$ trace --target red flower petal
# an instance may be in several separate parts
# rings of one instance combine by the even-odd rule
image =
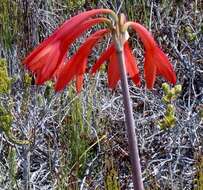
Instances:
[[[35,66],[41,68],[41,66],[39,67],[40,66],[36,66],[40,61],[41,60],[49,54],[50,54],[50,53],[54,48],[55,50],[55,44],[53,43],[51,43],[47,45],[46,48],[41,49],[39,52],[36,51],[38,48],[33,51],[23,62],[23,64],[26,64],[27,68],[31,70],[32,70],[32,66]],[[34,56],[35,52],[37,52],[36,56],[35,54]],[[56,43],[57,45],[59,44],[57,43]],[[32,59],[29,58],[32,57]],[[29,62],[26,61],[30,60],[29,61]]]
[[[129,22],[132,27],[138,34],[138,35],[143,43],[145,47],[146,50],[153,49],[156,45],[156,43],[153,38],[151,34],[145,27],[138,23],[134,22]]]
[[[88,11],[80,14],[68,20],[60,27],[48,38],[41,43],[34,51],[27,56],[23,62],[23,64],[27,65],[27,68],[36,73],[37,71],[37,80],[40,84],[51,78],[55,72],[57,68],[61,64],[64,57],[66,53],[68,47],[70,43],[72,43],[75,39],[77,37],[85,30],[97,23],[99,23],[105,21],[105,19],[103,18],[99,18],[87,20],[89,18],[97,14],[104,13],[110,13],[111,11],[112,10],[104,9],[96,9],[94,10]],[[52,57],[51,53],[53,53],[52,49],[55,49],[57,52],[59,48],[61,53],[56,55],[59,57],[54,58],[55,62],[51,61],[52,65],[51,66],[49,61],[48,63],[46,60],[50,60],[45,58],[47,56]],[[61,42],[60,47],[55,47],[57,42]],[[86,21],[84,24],[82,22]],[[44,73],[47,72],[49,73]]]
[[[41,43],[37,46],[37,48],[28,55],[23,62],[23,64],[27,64],[29,62],[44,48],[53,41],[61,39],[60,40],[64,38],[70,34],[83,22],[89,18],[95,15],[100,14],[106,13],[107,14],[112,12],[111,10],[107,9],[92,9],[94,10],[87,11],[73,17],[66,21],[57,29],[55,31],[51,36],[46,39]]]
[[[50,57],[46,56],[44,60],[45,61],[50,64],[45,65],[42,69],[39,70],[38,68],[37,73],[36,84],[42,84],[47,80],[49,79],[52,73],[52,72],[56,66],[57,63],[60,56],[60,52],[59,47],[58,49],[56,44],[56,49],[52,49],[52,51],[50,51]],[[42,61],[41,63],[43,63]]]
[[[38,53],[44,48],[47,47],[47,49],[50,49],[46,46],[50,45],[54,38],[55,38],[56,34],[55,32],[54,34],[53,34],[49,37],[46,39],[35,48],[23,61],[22,63],[25,64],[29,64],[29,62],[33,61],[31,60],[35,58],[35,55],[36,57]],[[43,54],[47,54],[45,52],[48,50],[45,50],[41,53]]]
[[[66,54],[68,47],[71,43],[73,43],[76,38],[83,32],[92,26],[99,23],[104,21],[104,18],[97,18],[95,19],[91,19],[83,23],[72,32],[69,34],[67,34],[66,38],[64,38],[61,42],[61,46],[63,46],[63,48],[61,48],[61,52],[62,54]],[[36,55],[33,58],[33,56],[35,52],[38,48],[38,47],[33,51],[32,55],[33,59],[30,59],[29,56],[25,59],[23,63],[27,65],[28,69],[30,69],[32,72],[32,66],[37,65],[40,59],[50,54],[51,49],[53,49],[55,45],[53,42],[49,44],[47,44],[47,46],[42,49],[40,49],[41,47],[41,44],[43,44],[43,41],[39,46],[40,48],[39,47],[40,52],[39,50]],[[46,64],[44,61],[44,66]],[[43,64],[41,64],[41,68],[43,65]],[[56,47],[55,49],[57,49]]]
[[[74,40],[83,32],[89,28],[93,25],[97,24],[104,21],[104,18],[98,18],[94,19],[91,19],[81,24],[75,31],[71,33],[73,35],[66,35],[69,37],[67,38],[62,41],[61,48],[61,54],[57,63],[55,66],[55,67],[52,68],[52,72],[50,72],[49,78],[46,79],[46,80],[50,79],[53,74],[54,76],[54,73],[58,67],[59,67],[61,63],[63,63],[62,59],[63,60],[64,60],[64,56],[66,56],[67,49],[70,44],[73,43]],[[84,52],[82,51],[78,53]],[[48,67],[48,64],[47,65]]]
[[[144,76],[146,81],[147,87],[148,89],[152,89],[154,85],[157,70],[156,63],[155,65],[153,59],[154,61],[153,53],[151,51],[147,51],[149,52],[146,52],[145,58],[144,69]]]
[[[111,44],[100,56],[96,62],[91,69],[90,73],[92,74],[96,73],[96,72],[105,61],[109,60],[109,59],[111,55],[115,50],[115,48],[113,44]]]
[[[154,85],[156,73],[162,75],[165,79],[174,84],[176,83],[176,76],[173,70],[173,68],[169,61],[167,57],[158,46],[154,40],[150,32],[143,26],[135,22],[129,22],[133,29],[137,32],[141,39],[144,45],[146,51],[144,69],[144,73],[147,85],[147,88],[151,89]]]
[[[157,74],[159,74],[165,78],[165,79],[173,84],[177,83],[176,82],[176,76],[174,70],[173,72],[173,68],[169,61],[167,56],[157,47],[155,51],[156,51],[154,59],[154,61],[157,67]]]
[[[63,67],[61,67],[61,69],[59,72],[55,87],[55,90],[58,91],[62,90],[69,82],[73,79],[74,75],[79,75],[84,74],[86,68],[87,58],[91,52],[92,49],[95,44],[102,36],[108,32],[110,31],[106,29],[103,29],[98,31],[93,34],[87,39],[73,56],[69,62]]]
[[[61,62],[54,72],[53,74],[53,78],[55,81],[58,76],[59,72],[66,62],[68,62],[68,59],[66,53],[63,57]]]
[[[118,62],[116,57],[117,57],[115,49],[114,44],[111,44],[109,48],[107,48],[107,50],[102,53],[97,61],[93,66],[91,70],[92,75],[94,73],[95,73],[104,62],[110,59],[110,62],[108,66],[108,86],[113,89],[116,87],[117,83],[120,78],[119,67]],[[134,57],[130,48],[128,44],[128,42],[126,42],[124,46],[125,59],[126,69],[127,71],[130,75],[133,81],[136,85],[140,85],[140,81],[138,73],[139,73],[138,67],[137,66],[135,57]]]
[[[58,33],[56,37],[56,39],[62,39],[66,37],[66,36],[71,34],[81,23],[87,20],[91,17],[100,14],[108,14],[112,12],[110,9],[92,9],[92,10],[81,13],[71,18],[62,24],[56,32]]]
[[[70,33],[65,36],[64,36],[63,40],[63,44],[67,45],[66,46],[74,42],[74,40],[78,37],[85,31],[94,25],[97,24],[104,22],[105,22],[105,18],[97,18],[93,19],[90,19],[84,22],[78,26]]]
[[[84,78],[83,74],[79,74],[81,75],[77,75],[76,78],[76,90],[78,94],[82,89],[83,83],[83,78]]]
[[[80,67],[76,72],[76,90],[78,94],[81,90],[83,85],[83,80],[84,76],[83,76],[85,72],[88,60],[88,54],[87,57],[82,58],[81,62],[81,66]]]
[[[139,74],[136,75],[132,77],[131,78],[135,85],[136,84],[138,86],[142,85],[141,84]]]
[[[140,85],[139,75],[137,74],[139,74],[139,70],[137,66],[136,60],[133,54],[132,55],[132,51],[129,46],[128,42],[125,42],[124,46],[125,62],[127,73],[129,73],[129,74],[133,81],[136,85]]]
[[[65,85],[67,85],[73,78],[76,73],[77,67],[77,66],[74,61],[74,58],[71,58],[63,67],[62,66],[60,71],[59,69],[58,78],[56,78],[55,91],[59,91],[63,89],[64,87],[65,89]]]
[[[120,78],[120,75],[118,62],[116,52],[115,52],[111,55],[110,60],[108,66],[108,84],[109,88],[110,88],[114,89],[116,86]]]

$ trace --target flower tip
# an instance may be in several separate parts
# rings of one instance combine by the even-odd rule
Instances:
[[[58,83],[55,83],[54,88],[55,92],[59,92],[63,90],[64,88],[58,85]]]
[[[137,87],[140,87],[141,86],[141,82],[140,79],[139,74],[136,74],[133,78],[132,76],[132,80]]]
[[[176,75],[177,74],[173,73],[172,84],[175,85],[177,81]]]
[[[141,82],[140,81],[136,84],[138,88],[139,87],[141,86]]]
[[[38,85],[43,85],[44,83],[44,81],[39,78],[36,78],[35,80],[35,84]]]
[[[23,65],[26,65],[26,60],[25,58],[22,62]]]
[[[81,93],[80,92],[83,90],[81,89],[76,89],[76,93],[77,95]]]
[[[154,89],[153,88],[153,86],[148,86],[147,84],[147,89],[150,90]]]

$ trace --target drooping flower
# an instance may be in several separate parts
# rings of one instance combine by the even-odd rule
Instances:
[[[119,70],[117,57],[116,53],[116,49],[114,46],[114,44],[111,44],[109,48],[101,54],[101,55],[97,61],[93,66],[91,70],[91,73],[94,74],[105,61],[109,61],[108,68],[108,86],[113,89],[117,86],[116,85],[120,78],[120,74]],[[128,74],[129,74],[131,78],[136,85],[140,85],[139,72],[136,62],[136,60],[132,53],[132,51],[129,46],[128,42],[126,41],[124,45],[124,46],[125,66]]]
[[[66,64],[59,70],[55,87],[55,90],[58,91],[62,90],[75,76],[76,78],[76,84],[77,92],[79,92],[81,90],[83,82],[83,76],[85,72],[87,64],[89,54],[90,54],[93,47],[99,39],[105,35],[107,33],[111,31],[107,29],[101,29],[90,36],[81,46],[78,50],[73,56],[70,60],[68,60]]]
[[[93,25],[103,22],[107,20],[106,18],[88,19],[98,14],[109,14],[113,12],[108,9],[96,9],[85,12],[73,17],[60,26],[52,35],[45,40],[32,52],[27,56],[23,62],[24,65],[35,74],[36,78],[36,84],[42,84],[46,81],[52,78],[54,73],[63,61],[69,47],[73,43],[76,38]]]
[[[31,70],[35,75],[37,84],[42,84],[49,79],[53,79],[56,81],[55,90],[59,91],[65,88],[73,78],[76,82],[76,88],[77,92],[80,92],[82,88],[84,75],[87,67],[88,59],[92,49],[98,41],[107,33],[111,33],[113,37],[113,42],[100,56],[91,69],[91,74],[95,73],[104,62],[108,62],[108,68],[107,72],[108,76],[108,86],[113,89],[115,88],[120,78],[120,73],[117,55],[118,47],[123,45],[126,71],[136,85],[140,85],[139,72],[136,62],[136,60],[128,43],[128,34],[127,30],[130,27],[137,32],[144,45],[145,51],[144,74],[146,82],[147,88],[152,89],[155,82],[156,75],[161,75],[168,81],[174,84],[176,81],[176,77],[172,67],[167,57],[158,46],[150,33],[145,27],[136,22],[126,22],[122,17],[116,17],[112,11],[107,9],[94,9],[96,10],[87,11],[71,18],[68,20],[60,27],[48,38],[37,47],[23,62],[29,70]],[[71,58],[67,58],[67,52],[74,41],[85,31],[95,24],[99,24],[105,21],[109,27],[108,29],[102,29],[94,33],[85,41]],[[99,14],[105,14],[111,14],[112,20],[103,17],[93,18],[92,17]]]
[[[156,75],[160,75],[164,77],[165,79],[173,84],[177,83],[176,82],[176,76],[170,63],[167,57],[163,52],[158,46],[151,35],[141,24],[134,22],[129,22],[129,24],[138,34],[138,35],[143,43],[146,51],[145,54],[144,73],[144,74],[148,89],[152,89],[154,85]]]

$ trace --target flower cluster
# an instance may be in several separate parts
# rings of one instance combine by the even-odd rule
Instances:
[[[128,42],[128,29],[131,28],[137,33],[144,45],[145,51],[144,72],[147,88],[151,89],[154,85],[156,75],[161,75],[168,81],[174,84],[176,83],[176,76],[170,63],[167,57],[158,46],[151,35],[144,26],[136,22],[127,22],[122,16],[118,17],[114,12],[108,9],[94,9],[79,14],[69,19],[56,30],[51,36],[46,39],[32,52],[26,57],[23,63],[28,69],[34,73],[36,84],[41,84],[50,79],[55,80],[55,90],[58,91],[62,90],[72,80],[76,80],[76,88],[77,92],[81,91],[83,84],[83,78],[87,69],[88,57],[91,53],[92,48],[106,35],[112,35],[113,39],[111,44],[107,48],[100,56],[89,72],[93,74],[98,70],[103,63],[108,62],[108,84],[111,89],[115,88],[120,77],[117,54],[120,45],[124,52],[126,71],[136,85],[140,85],[139,72],[136,62],[136,59],[133,54]],[[75,54],[71,58],[67,58],[67,53],[72,43],[85,31],[94,25],[105,23],[108,28],[98,30],[88,37],[84,43],[79,48]],[[110,15],[110,18],[102,17],[93,17],[106,14]]]

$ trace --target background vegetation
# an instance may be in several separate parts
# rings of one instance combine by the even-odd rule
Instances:
[[[117,12],[124,12],[130,20],[136,20],[145,25],[153,34],[163,49],[169,56],[177,73],[178,83],[182,85],[182,92],[171,102],[176,111],[172,114],[176,121],[174,126],[165,124],[164,119],[168,113],[168,104],[160,100],[166,95],[161,86],[163,81],[159,78],[153,91],[145,90],[144,81],[141,88],[137,88],[129,81],[134,113],[136,120],[136,131],[138,135],[143,177],[146,190],[188,190],[192,189],[203,190],[203,124],[203,30],[203,5],[201,0],[162,0],[158,1],[152,0],[82,0],[76,1],[72,0],[0,0],[0,135],[0,189],[5,190],[45,190],[50,189],[67,190],[84,190],[105,189],[110,190],[131,189],[132,185],[130,174],[130,167],[123,113],[122,99],[119,86],[115,91],[107,90],[105,68],[93,78],[87,76],[83,92],[77,96],[73,86],[69,86],[65,91],[59,94],[54,93],[51,81],[43,86],[35,86],[32,77],[22,66],[21,61],[32,49],[66,19],[82,11],[94,8],[110,8]],[[139,66],[142,74],[143,62],[143,48],[134,34],[131,44],[134,48],[134,52],[139,62]],[[71,49],[72,54],[94,27],[78,40]],[[90,63],[91,65],[102,50],[97,48],[94,52]],[[27,141],[32,141],[28,145]]]

